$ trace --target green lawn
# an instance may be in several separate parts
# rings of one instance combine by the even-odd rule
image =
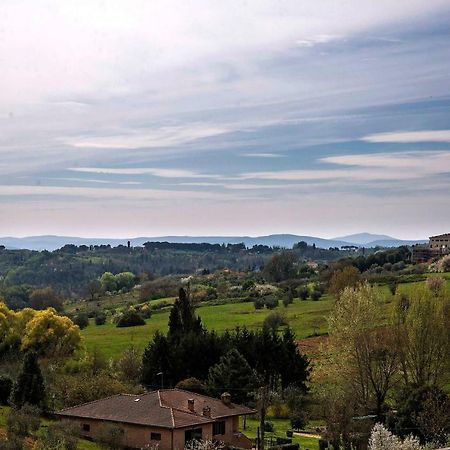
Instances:
[[[140,349],[144,348],[157,330],[165,331],[167,327],[169,311],[156,311],[151,318],[146,321],[146,325],[142,326],[126,328],[117,328],[112,322],[101,326],[96,326],[93,322],[86,328],[82,332],[87,349],[92,351],[95,347],[106,356],[111,357],[116,356],[128,346],[135,345]],[[231,330],[238,326],[245,326],[252,330],[261,327],[264,320],[271,311],[266,309],[256,310],[252,302],[244,303],[230,303],[219,305],[200,306],[196,311],[208,329],[222,333],[227,330]],[[330,311],[332,302],[330,296],[324,296],[320,301],[302,301],[298,299],[286,308],[281,304],[275,311],[285,314],[291,326],[299,339],[305,338],[315,333],[325,333],[327,329],[327,323],[326,318]]]
[[[286,438],[286,431],[291,429],[290,424],[288,419],[267,419],[274,424],[274,433],[266,433],[266,438],[275,437],[282,437]],[[293,443],[298,443],[301,450],[318,450],[318,439],[316,438],[295,435],[292,439]],[[243,419],[241,419],[241,425],[240,429],[247,437],[252,438],[257,438],[257,429],[259,425],[259,420],[251,418],[247,418],[246,423],[246,428],[244,429]]]

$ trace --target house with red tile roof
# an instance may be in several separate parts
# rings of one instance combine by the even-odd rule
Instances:
[[[239,416],[254,414],[255,410],[233,403],[230,394],[225,393],[218,399],[179,389],[162,389],[139,395],[121,394],[61,410],[56,415],[60,420],[74,424],[79,430],[83,437],[96,441],[103,435],[105,427],[113,425],[121,429],[121,445],[130,448],[143,448],[155,445],[161,450],[183,450],[186,444],[194,439],[220,441],[226,445],[248,449],[252,447],[251,441],[239,431]]]

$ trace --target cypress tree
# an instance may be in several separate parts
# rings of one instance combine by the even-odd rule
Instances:
[[[18,376],[13,388],[11,395],[11,403],[17,408],[21,408],[26,404],[33,405],[43,409],[45,405],[45,386],[43,377],[39,366],[37,354],[32,351],[26,353],[24,357],[22,369]]]

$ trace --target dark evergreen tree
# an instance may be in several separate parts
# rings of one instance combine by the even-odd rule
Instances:
[[[207,383],[210,393],[217,396],[226,391],[231,393],[233,401],[237,403],[245,403],[249,401],[253,391],[255,391],[259,384],[258,377],[254,369],[252,369],[246,359],[234,348],[221,357],[219,363],[213,366],[209,369]]]
[[[22,369],[18,376],[13,388],[11,395],[11,403],[17,408],[21,408],[26,404],[33,405],[44,410],[46,397],[44,380],[40,368],[37,355],[35,352],[31,351],[26,353],[24,357]]]
[[[176,340],[180,339],[180,336],[191,332],[197,333],[201,333],[203,330],[200,317],[195,314],[195,309],[190,297],[183,288],[180,288],[179,295],[172,308],[169,318],[169,333],[168,335],[171,340]]]

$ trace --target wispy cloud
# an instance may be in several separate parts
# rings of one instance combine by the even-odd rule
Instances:
[[[210,174],[204,174],[193,171],[183,169],[167,168],[110,168],[88,167],[78,167],[76,168],[69,168],[68,170],[76,172],[101,174],[120,175],[150,175],[163,178],[218,178],[218,175]]]
[[[382,133],[373,134],[363,137],[362,140],[374,143],[409,143],[432,142],[450,142],[450,130],[424,130],[422,131],[402,131]]]
[[[247,157],[264,158],[280,158],[285,157],[285,155],[277,153],[244,153],[239,156]]]
[[[219,135],[227,132],[227,128],[205,124],[191,124],[184,126],[179,126],[163,127],[145,132],[129,132],[118,135],[62,138],[60,140],[73,147],[81,148],[114,149],[129,149],[148,148],[163,147],[177,145],[204,138]]]

